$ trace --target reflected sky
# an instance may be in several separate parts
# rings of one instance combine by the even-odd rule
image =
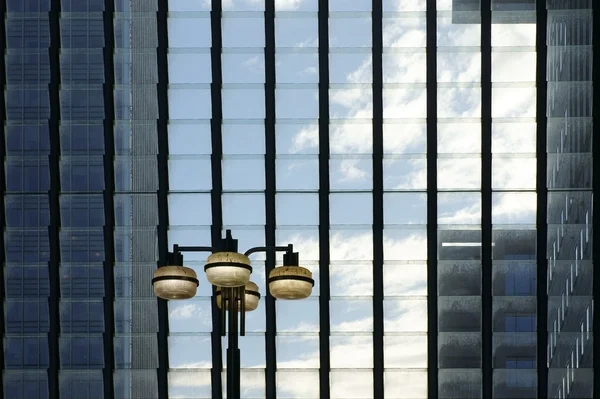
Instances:
[[[427,262],[426,67],[425,1],[416,0],[384,0],[383,42],[384,238],[384,334],[386,398],[427,398]],[[330,189],[330,320],[331,398],[373,398],[373,341],[372,125],[371,0],[329,0],[329,8],[329,101]],[[319,389],[318,178],[319,130],[317,0],[275,0],[276,58],[276,212],[278,245],[293,242],[302,262],[317,279],[312,297],[302,302],[277,301],[277,393],[280,398],[318,399]],[[223,225],[233,229],[241,249],[264,245],[265,203],[264,0],[224,0],[222,21],[223,189]],[[210,133],[211,104],[210,27],[210,1],[169,0],[169,141],[170,221],[169,244],[198,245],[210,243],[211,206]],[[481,222],[481,66],[480,25],[452,24],[452,0],[438,0],[438,202],[438,224],[446,229],[467,225],[478,229]],[[535,25],[493,25],[492,61],[493,163],[493,225],[535,225],[536,205],[535,186]],[[210,398],[210,289],[202,278],[197,297],[186,302],[169,301],[169,386],[170,398]],[[264,397],[264,354],[265,308],[263,299],[257,310],[247,316],[247,336],[241,339],[243,397]],[[253,255],[253,279],[265,293],[264,255]],[[186,254],[186,261],[202,275],[203,254]]]

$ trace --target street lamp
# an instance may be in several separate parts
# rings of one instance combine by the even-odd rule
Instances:
[[[293,245],[268,247],[255,247],[248,250],[243,254],[238,253],[238,240],[233,238],[230,230],[226,230],[226,237],[221,239],[217,248],[205,246],[173,246],[173,252],[168,253],[167,264],[156,269],[152,282],[155,294],[164,300],[175,300],[188,299],[195,296],[199,283],[197,275],[193,269],[183,266],[183,252],[211,252],[204,269],[208,281],[216,287],[214,298],[221,315],[220,332],[223,337],[228,332],[227,367],[227,399],[240,399],[240,357],[238,343],[238,335],[245,336],[245,312],[254,310],[258,307],[260,296],[258,286],[250,280],[252,268],[249,256],[257,252],[285,252],[282,265],[271,270],[267,279],[268,290],[273,298],[291,300],[304,299],[310,296],[314,283],[310,270],[300,266],[298,253],[293,251]]]

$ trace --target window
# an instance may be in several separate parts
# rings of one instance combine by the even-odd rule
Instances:
[[[102,368],[104,365],[103,352],[103,340],[101,335],[95,336],[89,336],[64,336],[60,338],[60,358],[61,368]]]
[[[536,327],[536,314],[507,314],[505,317],[505,332],[531,332],[535,331]]]
[[[505,367],[508,369],[532,369],[536,367],[536,363],[535,358],[529,357],[507,357]]]

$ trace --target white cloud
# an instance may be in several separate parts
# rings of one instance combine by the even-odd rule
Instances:
[[[359,161],[355,159],[347,159],[341,161],[339,167],[343,177],[341,180],[344,181],[363,180],[368,176],[367,172],[357,167]]]
[[[494,193],[492,210],[493,220],[494,224],[527,224],[531,225],[535,224],[536,219],[537,201],[537,193],[533,192],[498,193]]]
[[[361,121],[357,121],[352,123],[332,123],[329,128],[330,142],[330,152],[336,154],[366,153],[372,151],[372,124]]]
[[[210,331],[212,323],[211,308],[211,302],[203,298],[201,299],[193,299],[185,301],[177,301],[171,300],[168,304],[169,310],[170,332],[181,332],[185,333],[189,332]]]
[[[427,397],[426,363],[427,357],[426,267],[427,245],[425,229],[386,228],[384,240],[385,328],[385,369],[406,368],[411,370],[386,371],[386,394],[393,397],[414,399]],[[447,12],[438,20],[439,68],[438,112],[440,116],[449,120],[439,122],[439,150],[438,187],[456,190],[481,187],[481,125],[477,120],[481,115],[480,62],[479,45],[480,29],[479,25],[452,25]],[[370,398],[373,392],[372,367],[372,317],[369,310],[373,286],[373,237],[369,227],[353,230],[333,227],[330,237],[331,253],[330,279],[332,295],[342,298],[334,310],[332,330],[343,333],[331,336],[331,390],[338,398]],[[426,116],[426,88],[424,82],[423,48],[411,53],[387,51],[384,57],[384,115],[394,123],[386,123],[383,143],[392,156],[386,160],[384,175],[392,177],[389,188],[422,189],[426,187],[426,170],[423,159],[407,157],[399,160],[395,155],[412,151],[423,154],[426,124],[413,121]],[[535,88],[527,85],[536,66],[531,52],[522,52],[519,59],[519,69],[515,68],[514,59],[494,54],[494,85],[494,116],[512,118],[516,123],[495,120],[493,137],[494,153],[533,152],[535,148],[535,125],[528,118],[535,114]],[[336,154],[369,154],[372,150],[372,131],[369,125],[372,114],[372,87],[366,84],[351,86],[333,86],[329,93],[333,120],[329,127],[331,153]],[[308,315],[297,311],[297,322],[277,330],[292,335],[297,334],[298,350],[297,357],[278,362],[278,384],[284,389],[286,398],[318,397],[318,370],[314,367],[320,353],[302,346],[303,333],[319,331]],[[536,193],[494,193],[494,223],[528,223],[535,218]],[[494,187],[511,188],[532,187],[535,183],[535,171],[529,158],[497,157],[494,165]],[[384,25],[386,46],[413,48],[425,45],[425,26],[422,18],[387,18]],[[313,263],[319,259],[318,233],[315,228],[304,231],[278,231],[278,239],[293,243],[308,267],[318,276],[318,268]],[[480,197],[474,196],[456,201],[438,215],[441,224],[475,224],[481,221]],[[529,46],[535,35],[532,26],[494,25],[494,46]],[[314,123],[301,129],[290,141],[289,152],[294,155],[319,146],[319,127]],[[210,385],[210,372],[190,373],[170,376],[170,384],[176,388],[196,387],[201,390]],[[341,179],[363,179],[370,174],[362,169],[355,158],[338,163]],[[359,67],[344,76],[351,85],[368,81],[372,72],[371,57],[366,57]],[[264,374],[243,371],[243,387],[249,392],[264,392]],[[414,0],[385,1],[387,10],[414,11],[423,9],[424,1]],[[192,319],[196,311],[192,306],[171,309],[170,316],[176,319]],[[299,9],[301,0],[277,1],[277,10]],[[437,0],[438,10],[451,10],[451,0]],[[183,363],[191,368],[206,366],[206,362]],[[522,87],[511,87],[504,83],[525,82]],[[256,353],[256,358],[264,358],[264,353]],[[410,123],[402,123],[402,118],[411,119]],[[353,370],[339,370],[346,367],[357,368]],[[255,4],[260,0],[245,0]]]
[[[197,362],[183,363],[177,364],[177,369],[189,370],[196,369],[210,369],[212,366],[212,361],[206,361],[202,362]],[[173,365],[169,365],[172,367],[173,369]],[[210,344],[210,342],[207,343]]]
[[[492,47],[523,47],[527,46],[531,47],[535,47],[536,43],[536,24],[492,24],[491,31],[492,29],[492,36],[491,41]]]
[[[298,9],[302,4],[306,0],[275,0],[276,8],[279,11],[290,11]],[[264,0],[252,0],[250,1],[259,2],[264,2]]]
[[[173,319],[190,319],[202,313],[201,309],[198,308],[195,304],[189,303],[185,303],[181,305],[177,305],[169,306],[172,308],[169,313],[169,317]]]
[[[302,128],[293,138],[293,145],[290,150],[291,154],[297,153],[307,148],[318,147],[319,143],[319,133],[318,126],[311,125]]]
[[[383,7],[384,11],[395,11],[399,12],[414,11],[426,11],[426,3],[421,0],[383,0]]]

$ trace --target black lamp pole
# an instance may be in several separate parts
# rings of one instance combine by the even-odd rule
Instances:
[[[246,291],[244,286],[238,287],[219,287],[217,293],[221,293],[221,304],[220,311],[221,321],[220,332],[222,336],[228,335],[227,362],[227,399],[240,399],[241,394],[240,381],[241,366],[239,344],[239,336],[245,336],[245,299]],[[230,230],[226,230],[226,237],[220,240],[218,248],[203,246],[180,246],[176,244],[173,247],[173,253],[169,253],[169,260],[171,264],[180,266],[184,265],[182,252],[238,252],[238,240],[233,238]],[[293,253],[293,244],[285,246],[265,247],[254,247],[245,252],[245,257],[257,252],[284,252],[284,265],[298,265],[298,253]]]

